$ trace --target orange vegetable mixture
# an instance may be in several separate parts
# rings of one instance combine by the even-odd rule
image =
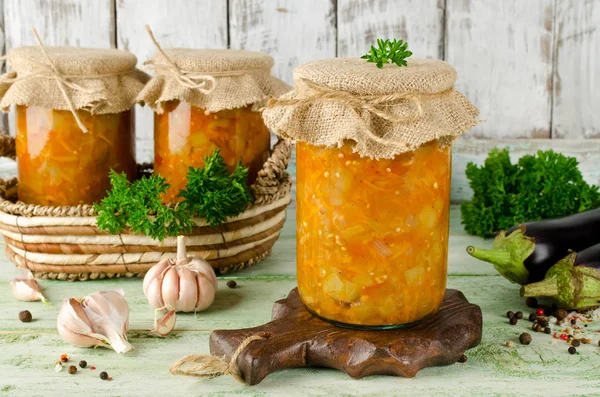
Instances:
[[[311,311],[327,319],[342,323],[365,326],[391,326],[411,323],[437,311],[445,293],[447,266],[451,148],[439,146],[437,142],[428,143],[414,152],[399,155],[395,159],[370,160],[353,153],[349,145],[340,149],[316,147],[300,141],[297,145],[297,275],[300,294],[303,301]]]
[[[177,197],[178,193],[186,184],[188,168],[204,166],[204,159],[212,154],[218,148],[231,173],[240,161],[249,169],[249,183],[253,182],[270,153],[270,132],[263,122],[260,113],[252,111],[250,107],[219,111],[215,113],[205,114],[204,110],[193,106],[188,103],[174,101],[166,104],[164,114],[155,113],[155,173],[166,178],[171,187],[163,199],[168,202],[180,201]]]
[[[110,190],[109,173],[110,169],[127,173],[130,178],[134,178],[136,170],[135,153],[134,118],[132,110],[114,114],[93,115],[86,111],[78,111],[79,116],[89,132],[83,133],[70,111],[48,109],[34,106],[17,106],[16,115],[16,144],[18,167],[18,190],[19,200],[31,204],[60,206],[67,205],[91,204],[99,201],[106,196],[106,191]]]

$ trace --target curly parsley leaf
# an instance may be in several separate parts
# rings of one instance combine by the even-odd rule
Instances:
[[[207,220],[212,228],[224,222],[226,218],[238,215],[253,201],[253,197],[247,185],[248,169],[240,163],[230,175],[227,169],[224,160],[217,149],[212,155],[206,158],[204,168],[189,168],[187,176],[187,185],[179,194],[194,214]]]
[[[484,237],[492,236],[499,230],[506,230],[514,225],[529,221],[561,217],[595,208],[600,206],[600,194],[597,186],[587,184],[583,179],[576,159],[551,151],[538,151],[536,155],[525,155],[516,164],[512,164],[507,150],[494,149],[490,153],[483,166],[479,167],[472,163],[467,164],[466,174],[473,192],[473,198],[461,205],[462,223],[468,233]]]
[[[362,56],[361,59],[365,59],[369,62],[375,63],[378,68],[383,68],[383,65],[391,62],[399,66],[407,66],[406,58],[411,56],[412,52],[408,50],[408,43],[401,40],[394,39],[393,41],[387,40],[377,39],[377,47],[372,46],[368,53]]]

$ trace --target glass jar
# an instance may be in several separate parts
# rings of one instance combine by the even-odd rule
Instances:
[[[319,147],[303,142],[297,143],[297,276],[300,295],[307,308],[318,316],[341,325],[371,328],[392,328],[416,322],[436,312],[443,299],[446,285],[451,167],[451,146],[440,146],[437,141],[432,141],[411,152],[400,154],[393,159],[375,160],[359,157],[348,144],[339,149]]]
[[[249,168],[249,183],[253,182],[270,153],[270,132],[263,122],[259,112],[252,111],[252,106],[223,110],[206,114],[204,109],[196,107],[187,102],[171,101],[164,104],[164,114],[155,113],[155,127],[154,131],[155,147],[155,157],[154,172],[164,177],[171,186],[163,198],[167,202],[179,202],[178,192],[186,186],[188,167],[204,167],[204,160],[218,149],[231,173],[240,162]]]
[[[83,132],[78,125],[72,113],[68,110],[59,110],[33,106],[16,106],[16,147],[18,167],[18,192],[19,200],[29,204],[60,206],[70,206],[97,202],[106,196],[106,191],[110,189],[109,172],[112,168],[119,173],[125,172],[132,181],[136,174],[134,124],[133,110],[118,113],[93,115],[87,111],[77,110],[78,115],[87,129],[87,133]]]

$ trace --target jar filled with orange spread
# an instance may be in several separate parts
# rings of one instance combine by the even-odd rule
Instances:
[[[258,110],[269,97],[279,95],[289,89],[286,84],[270,75],[274,60],[269,56],[258,52],[226,50],[161,49],[148,63],[155,69],[156,76],[140,94],[139,101],[149,105],[155,112],[155,124],[154,128],[155,150],[154,173],[165,177],[170,187],[162,199],[167,202],[180,202],[179,192],[186,186],[188,167],[203,167],[205,159],[218,150],[231,172],[240,162],[249,168],[249,183],[253,183],[270,153],[270,133],[263,121]]]
[[[297,68],[294,73],[297,86],[294,92],[273,101],[264,114],[267,125],[280,135],[297,141],[297,275],[299,292],[304,304],[313,314],[342,326],[381,329],[400,327],[416,323],[437,311],[444,297],[446,287],[451,171],[451,145],[454,139],[475,124],[478,111],[460,94],[452,89],[455,71],[442,61],[414,60],[405,67],[386,65],[382,70],[361,60],[336,59],[310,63]]]
[[[20,47],[9,51],[8,61],[14,74],[2,97],[0,105],[4,109],[16,104],[16,151],[18,167],[18,196],[20,201],[29,204],[56,206],[70,206],[92,204],[103,199],[110,188],[109,174],[111,170],[126,174],[132,181],[136,175],[134,117],[133,108],[138,94],[147,80],[147,76],[135,68],[138,59],[133,55],[119,50],[57,47],[46,47],[44,52],[40,47]]]

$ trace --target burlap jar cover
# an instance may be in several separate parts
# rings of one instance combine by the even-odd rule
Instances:
[[[86,110],[93,114],[119,113],[131,109],[135,104],[136,97],[148,79],[148,75],[136,68],[137,58],[132,54],[120,50],[64,47],[43,47],[40,42],[40,47],[21,47],[13,49],[6,56],[12,71],[0,76],[0,106],[5,112],[13,105],[37,106],[50,109],[69,110],[73,113],[80,127],[87,131],[74,110]]]
[[[451,144],[454,139],[478,123],[477,117],[480,112],[465,97],[453,88],[457,72],[444,61],[423,59],[409,59],[407,68],[389,64],[380,69],[373,64],[357,58],[338,58],[307,63],[295,69],[293,73],[296,86],[294,90],[269,103],[263,113],[263,117],[268,127],[281,137],[327,147],[339,147],[348,142],[353,143],[353,150],[363,157],[376,158],[392,158],[401,153],[412,151],[426,143],[437,139],[443,144]]]
[[[290,90],[290,86],[270,74],[274,62],[273,58],[264,53],[241,50],[168,48],[163,50],[153,36],[151,30],[147,29],[158,51],[150,60],[144,63],[149,69],[153,69],[156,74],[138,96],[138,101],[149,106],[157,113],[163,113],[165,102],[176,100],[187,102],[196,107],[204,109],[206,113],[210,113],[252,105],[255,111],[264,105],[269,98],[277,97]]]

